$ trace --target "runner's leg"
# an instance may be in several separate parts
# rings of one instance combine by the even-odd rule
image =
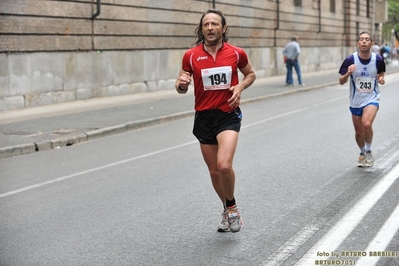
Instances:
[[[239,133],[235,131],[231,130],[225,130],[218,134],[217,138],[218,142],[217,165],[223,184],[226,196],[227,199],[232,200],[234,196],[235,178],[235,173],[233,169],[233,160],[238,140]]]
[[[363,109],[362,122],[364,130],[364,138],[365,142],[371,144],[372,142],[373,136],[373,132],[372,125],[377,113],[378,109],[378,107],[374,105],[368,105]]]
[[[200,148],[205,162],[207,165],[210,175],[213,187],[223,204],[224,204],[226,197],[226,195],[223,183],[219,172],[217,163],[218,145],[214,145],[200,144]]]

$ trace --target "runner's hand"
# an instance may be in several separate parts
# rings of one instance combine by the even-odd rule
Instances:
[[[238,107],[240,104],[241,94],[242,90],[240,86],[238,85],[234,86],[231,86],[229,90],[233,93],[231,97],[228,101],[230,107],[234,109]]]
[[[378,75],[378,83],[382,85],[386,84],[385,83],[385,81],[384,76]]]
[[[178,88],[180,88],[186,91],[187,91],[189,84],[190,86],[191,80],[191,74],[188,72],[183,72],[178,79]]]
[[[348,69],[347,74],[349,74],[349,75],[356,71],[356,66],[357,65],[353,64],[349,66]]]

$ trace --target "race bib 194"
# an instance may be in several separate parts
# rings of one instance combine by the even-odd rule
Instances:
[[[356,89],[361,92],[372,92],[374,88],[374,86],[375,78],[369,78],[361,77],[356,79]]]
[[[224,67],[220,67],[203,69],[201,72],[204,90],[220,90],[229,89],[231,85],[232,71],[232,67],[230,66],[226,66]]]

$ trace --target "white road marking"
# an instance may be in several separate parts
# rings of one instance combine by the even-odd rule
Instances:
[[[390,216],[378,233],[375,238],[374,238],[366,249],[366,251],[387,251],[386,248],[399,229],[399,203],[395,209]],[[369,256],[369,253],[368,256],[362,257],[355,263],[358,265],[363,265],[374,266],[382,256]]]
[[[44,182],[22,188],[1,194],[0,193],[0,198],[3,198],[12,195],[27,191],[32,189],[41,187],[58,182],[69,179],[89,173],[111,167],[125,163],[137,160],[143,158],[158,154],[190,145],[198,143],[196,140],[191,142],[183,143],[183,144],[164,149],[153,152],[139,156],[120,161],[105,165],[100,167],[94,168],[79,172],[66,176],[65,176]],[[262,120],[252,124],[241,127],[245,128],[249,127],[276,119],[296,113],[300,112],[304,110],[319,106],[331,102],[342,99],[343,97],[333,99],[300,109],[277,116]]]
[[[317,252],[330,251],[334,251],[353,230],[370,210],[389,188],[399,177],[399,164],[397,164],[390,172],[373,187],[371,191],[364,196],[335,226],[328,231],[326,235],[315,244],[303,257],[295,266],[303,266],[314,265],[316,259],[322,259],[317,256]]]
[[[319,230],[321,226],[320,221],[315,221],[305,227],[297,233],[294,237],[290,239],[286,242],[261,265],[264,266],[276,266],[280,265],[286,261],[291,255],[293,253],[301,246]]]
[[[348,97],[346,96],[342,96],[340,97],[334,98],[326,101],[315,104],[289,112],[276,116],[272,117],[262,120],[260,120],[251,124],[248,124],[242,127],[242,128],[246,128],[251,127],[255,125],[261,124],[266,122],[290,115],[301,112],[305,110],[320,106],[325,106],[325,104],[337,101]]]
[[[387,176],[374,186],[373,190],[369,192],[366,196],[347,213],[340,222],[325,235],[295,266],[309,265],[313,265],[317,251],[324,250],[332,250],[334,246],[338,247],[363,217],[373,206],[399,176],[399,165],[397,165]],[[2,198],[45,186],[86,174],[140,159],[197,143],[196,140],[164,149],[105,165],[58,178],[1,194],[0,198]],[[319,230],[322,225],[317,221],[304,228],[282,246],[276,253],[272,255],[273,259],[267,261],[262,264],[267,266],[280,265],[294,252]],[[372,242],[367,250],[384,250],[381,245],[387,245],[398,229],[399,225],[399,204],[379,233]],[[242,127],[246,128],[294,114],[299,112],[342,99],[347,97],[345,96],[336,98],[320,103],[255,122]],[[393,235],[387,234],[388,231]]]
[[[27,191],[32,189],[41,187],[58,182],[69,179],[89,173],[112,167],[129,162],[155,155],[172,150],[197,143],[197,141],[191,141],[193,142],[189,142],[164,149],[149,153],[123,160],[109,164],[79,172],[69,175],[58,178],[44,182],[29,186],[23,188],[0,194],[0,198],[6,197],[12,195]]]
[[[306,226],[299,231],[295,236],[287,241],[275,252],[270,256],[269,256],[267,260],[263,262],[262,266],[278,266],[282,264],[295,252],[322,227],[325,223],[325,221],[316,218]],[[388,152],[382,157],[375,162],[375,166],[373,168],[385,169],[389,169],[395,164],[396,160],[399,156],[399,151],[396,151],[396,148],[392,148],[392,152]],[[365,171],[373,171],[371,170],[365,169]],[[394,138],[393,142],[397,141]],[[387,143],[391,145],[391,142]]]

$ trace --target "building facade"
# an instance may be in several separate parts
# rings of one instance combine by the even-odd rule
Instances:
[[[259,78],[284,74],[285,69],[281,50],[294,34],[298,36],[301,47],[300,63],[303,72],[325,70],[337,68],[348,54],[355,51],[356,38],[361,31],[369,31],[376,39],[381,38],[381,25],[386,19],[386,0],[372,0],[98,0],[2,0],[0,4],[0,111],[17,109],[93,98],[170,89],[174,89],[174,83],[180,69],[182,54],[195,43],[195,30],[204,11],[215,7],[224,13],[227,21],[229,42],[246,50]]]

